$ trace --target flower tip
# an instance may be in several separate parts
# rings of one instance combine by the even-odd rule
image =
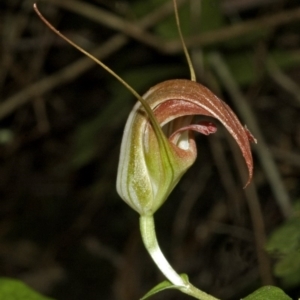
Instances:
[[[243,189],[247,188],[250,183],[251,183],[253,175],[253,166],[252,162],[249,166],[248,164],[248,179],[246,183],[243,188]]]
[[[257,144],[257,140],[252,134],[249,130],[245,124],[244,129],[245,127],[245,131],[249,141],[253,143]]]
[[[250,183],[252,179],[250,176],[247,182],[244,186],[243,189],[246,189]]]

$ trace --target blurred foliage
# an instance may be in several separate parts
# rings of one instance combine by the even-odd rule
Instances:
[[[286,295],[281,289],[274,287],[270,286],[266,286],[259,289],[250,295],[245,298],[242,299],[247,300],[291,300],[291,298]]]
[[[41,295],[36,292],[28,287],[23,283],[19,281],[11,279],[4,278],[0,278],[0,297],[1,299],[12,300],[52,300],[49,298]]]
[[[268,242],[266,246],[267,251],[271,253],[273,257],[277,260],[274,267],[274,271],[275,275],[281,279],[283,286],[287,288],[294,287],[300,284],[300,202],[298,202],[295,208],[294,215],[292,218],[288,220],[276,229],[269,238]]]
[[[180,21],[183,34],[187,36],[192,32],[196,32],[198,33],[216,29],[220,28],[225,25],[224,18],[221,12],[220,3],[222,3],[218,0],[210,1],[212,0],[202,0],[201,3],[201,12],[202,16],[199,23],[197,19],[197,24],[191,24],[191,7],[185,5],[179,12]],[[154,30],[158,35],[167,40],[172,39],[178,38],[178,33],[176,27],[174,27],[175,18],[174,16],[170,16],[162,22],[155,26]],[[161,1],[152,1],[160,4]],[[197,26],[197,28],[193,28],[193,26]],[[145,7],[143,2],[142,6]],[[135,10],[135,7],[132,8]],[[141,6],[140,2],[139,6]],[[151,3],[151,1],[148,2]]]

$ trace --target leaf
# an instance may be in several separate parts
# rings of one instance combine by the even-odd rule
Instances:
[[[299,285],[300,277],[300,269],[297,270],[299,271],[288,274],[281,278],[280,283],[282,287],[289,289],[297,287]]]
[[[266,286],[257,290],[245,298],[241,299],[242,300],[292,300],[289,296],[285,294],[282,290],[276,287],[272,286]]]
[[[283,255],[288,254],[295,251],[300,251],[300,217],[296,218],[293,218],[289,220],[273,232],[268,241],[266,248],[267,251],[278,255]]]
[[[297,251],[289,253],[289,255],[285,256],[276,264],[275,269],[275,275],[279,277],[284,277],[291,274],[300,272],[300,250],[298,251]],[[300,277],[299,280],[300,282]]]
[[[51,298],[46,297],[38,293],[32,289],[30,288],[22,282],[18,280],[6,278],[0,278],[0,299],[11,300],[51,300]]]
[[[182,287],[183,286],[178,286],[174,285],[170,282],[166,280],[160,283],[153,288],[143,296],[140,300],[144,300],[152,296],[157,293],[167,289],[176,289],[180,290]],[[188,282],[188,277],[186,274],[182,274],[180,275],[184,281]]]
[[[292,287],[297,286],[300,282],[300,214],[299,203],[296,203],[294,207],[294,216],[283,224],[273,232],[268,241],[266,246],[266,250],[274,256],[278,260],[275,264],[274,271],[275,275],[281,279],[281,284],[286,287]]]
[[[178,289],[178,287],[174,285],[170,282],[166,280],[160,283],[153,288],[143,296],[140,300],[143,300],[148,298],[152,296],[157,293],[167,289]]]

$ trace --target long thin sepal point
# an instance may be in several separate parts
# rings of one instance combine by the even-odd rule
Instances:
[[[176,0],[173,0],[174,6],[175,15],[177,27],[180,38],[185,56],[186,57],[190,72],[191,78],[192,81],[196,81],[196,77],[193,65],[188,51],[184,41],[183,35],[181,30],[180,21],[178,13],[177,3]]]
[[[154,115],[152,110],[147,102],[126,82],[118,75],[111,69],[102,62],[85,50],[79,46],[69,39],[54,27],[41,13],[38,8],[36,3],[33,3],[33,7],[35,11],[41,20],[56,34],[63,39],[68,43],[99,65],[118,80],[121,84],[131,92],[141,103],[146,112],[157,135],[158,142],[166,154],[168,147],[164,138],[164,135],[161,128],[158,123]]]
[[[161,130],[156,120],[152,110],[149,105],[133,88],[118,75],[111,69],[102,62],[85,50],[76,44],[71,40],[69,39],[54,27],[41,13],[38,8],[36,2],[35,4],[34,2],[33,7],[35,11],[41,20],[56,34],[63,39],[68,43],[99,65],[109,73],[113,76],[123,85],[141,102],[149,117],[153,125],[157,131],[161,131]]]

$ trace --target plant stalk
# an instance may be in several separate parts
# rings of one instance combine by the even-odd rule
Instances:
[[[149,216],[140,216],[140,229],[143,241],[144,244],[148,252],[157,266],[165,276],[174,286],[174,288],[178,289],[182,292],[191,296],[197,299],[204,300],[220,300],[198,289],[190,283],[185,280],[174,270],[165,257],[160,248],[157,239],[156,235],[153,215]]]

